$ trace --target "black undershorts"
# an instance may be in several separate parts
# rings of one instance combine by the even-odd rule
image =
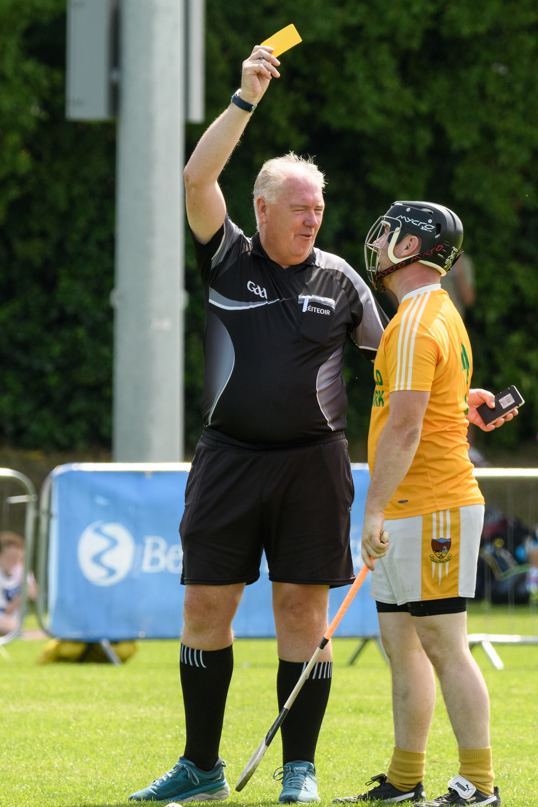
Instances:
[[[389,613],[408,612],[411,616],[416,617],[465,612],[467,609],[467,599],[464,597],[454,597],[450,598],[406,603],[400,605],[376,601],[377,613]]]
[[[185,508],[180,528],[183,551],[182,583],[203,585],[252,584],[258,579],[263,549],[266,554],[270,580],[274,582],[316,585],[342,586],[351,583],[354,577],[349,541],[351,504],[355,495],[345,435],[338,433],[323,441],[291,448],[251,449],[222,443],[203,435],[197,446],[185,493]]]

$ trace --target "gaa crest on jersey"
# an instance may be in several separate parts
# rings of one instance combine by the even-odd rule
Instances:
[[[267,291],[265,288],[255,284],[253,281],[249,280],[247,284],[247,289],[254,294],[267,300]]]
[[[434,563],[447,563],[452,557],[449,551],[452,543],[450,538],[432,538],[431,545],[433,552],[430,556],[430,560]]]

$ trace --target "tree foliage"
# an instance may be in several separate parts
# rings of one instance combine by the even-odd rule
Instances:
[[[486,439],[514,444],[534,435],[538,402],[538,274],[537,173],[538,119],[537,88],[538,8],[533,0],[484,0],[480,2],[429,0],[340,0],[330,4],[322,0],[261,0],[256,4],[207,0],[207,123],[218,116],[239,84],[241,63],[255,44],[293,20],[304,42],[281,57],[281,80],[273,81],[223,175],[222,184],[232,218],[249,234],[255,229],[250,190],[263,160],[290,150],[314,155],[328,178],[326,216],[317,242],[321,248],[340,254],[362,273],[362,245],[369,226],[395,199],[430,199],[455,208],[466,228],[465,247],[475,262],[478,298],[467,319],[475,356],[474,383],[497,391],[514,382],[528,402],[515,422]],[[64,3],[60,0],[0,0],[0,70],[2,75],[0,162],[0,364],[3,382],[0,388],[0,429],[14,444],[61,446],[107,443],[110,437],[111,319],[108,297],[112,282],[114,126],[73,124],[63,120]],[[187,313],[186,366],[188,443],[192,445],[200,428],[198,405],[202,380],[203,317],[199,283],[188,244],[186,277],[191,299]],[[366,433],[371,369],[351,350],[346,370],[350,399],[350,438]],[[187,151],[191,151],[207,124],[187,126]]]
[[[6,441],[17,446],[63,449],[109,444],[111,428],[112,313],[108,299],[113,280],[114,125],[81,125],[64,120],[65,4],[62,0],[2,0],[0,7],[0,132],[0,429]]]

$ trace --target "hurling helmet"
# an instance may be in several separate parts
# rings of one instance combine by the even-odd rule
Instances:
[[[443,276],[452,266],[461,253],[461,246],[463,239],[463,226],[458,216],[449,209],[439,204],[420,201],[395,201],[384,216],[379,217],[368,233],[365,242],[365,261],[369,279],[376,290],[383,291],[382,279],[389,274],[414,262],[419,262],[434,268]],[[417,235],[421,240],[420,252],[401,261],[394,255],[394,247],[408,234]],[[384,270],[379,267],[380,254],[376,242],[386,233],[388,241],[388,255],[393,264]]]

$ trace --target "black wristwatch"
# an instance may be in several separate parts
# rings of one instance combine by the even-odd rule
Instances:
[[[241,90],[237,90],[231,97],[231,102],[233,103],[241,109],[250,113],[252,113],[256,108],[258,104],[252,104],[248,102],[241,98],[239,94]]]

